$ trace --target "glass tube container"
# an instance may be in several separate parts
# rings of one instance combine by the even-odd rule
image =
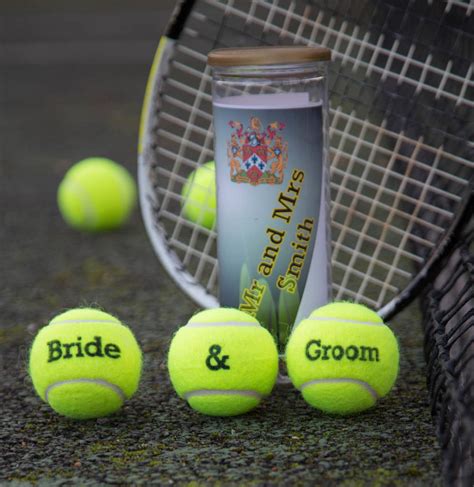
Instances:
[[[316,308],[329,302],[331,293],[328,163],[328,117],[327,66],[331,56],[330,50],[322,47],[281,46],[214,50],[208,55],[208,64],[212,67],[213,115],[217,189],[217,221],[219,276],[219,300],[222,306],[236,307],[255,317],[273,334],[282,352],[292,328]]]

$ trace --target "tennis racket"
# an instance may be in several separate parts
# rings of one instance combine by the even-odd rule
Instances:
[[[213,157],[211,77],[206,61],[208,52],[214,48],[263,45],[322,45],[333,50],[333,60],[329,69],[332,221],[333,298],[364,303],[376,309],[387,320],[409,303],[436,273],[440,260],[451,249],[474,209],[472,180],[474,169],[472,155],[474,127],[474,19],[472,3],[454,0],[434,2],[415,0],[409,2],[368,0],[357,2],[343,1],[251,0],[187,0],[178,5],[165,35],[161,38],[151,70],[143,108],[139,144],[139,178],[141,207],[148,234],[161,263],[181,289],[204,308],[218,306],[217,287],[216,233],[186,220],[182,213],[182,188],[191,172]]]

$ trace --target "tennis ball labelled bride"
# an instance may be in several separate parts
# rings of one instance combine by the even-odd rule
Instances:
[[[140,348],[131,330],[112,315],[96,309],[88,308],[80,308],[67,311],[57,316],[37,334],[30,351],[29,369],[34,387],[39,396],[58,413],[73,419],[90,419],[109,415],[119,410],[125,400],[131,397],[137,390],[141,373],[142,357]]]

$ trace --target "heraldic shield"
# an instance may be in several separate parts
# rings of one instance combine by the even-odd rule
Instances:
[[[281,184],[284,179],[284,172],[288,162],[288,144],[283,138],[281,134],[285,127],[283,123],[277,121],[270,123],[263,131],[260,119],[256,117],[250,117],[250,123],[246,129],[240,121],[230,121],[229,126],[234,129],[228,142],[227,156],[230,167],[230,180],[237,183],[248,183],[255,186],[261,184]]]

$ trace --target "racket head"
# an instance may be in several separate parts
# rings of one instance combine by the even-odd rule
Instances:
[[[332,49],[334,60],[330,69],[331,124],[330,129],[334,298],[365,303],[377,309],[385,318],[393,315],[415,295],[436,259],[437,251],[449,241],[470,202],[463,196],[474,168],[468,140],[473,134],[472,108],[474,96],[473,65],[470,57],[474,44],[468,9],[460,5],[420,7],[417,2],[406,6],[391,5],[387,13],[385,2],[369,1],[357,3],[300,2],[290,0],[242,2],[204,0],[183,3],[168,29],[175,37],[165,36],[160,42],[145,99],[139,161],[140,199],[146,227],[153,245],[163,265],[180,287],[202,307],[218,307],[217,284],[216,233],[186,220],[182,214],[181,190],[191,172],[213,157],[211,79],[206,60],[209,50],[218,47],[283,44],[321,44]],[[424,23],[431,27],[417,28]]]
[[[157,113],[160,109],[160,99],[163,83],[169,71],[169,65],[174,49],[176,40],[163,35],[158,46],[149,76],[142,113],[139,141],[138,163],[138,179],[140,190],[140,204],[145,225],[149,237],[154,249],[166,271],[172,276],[180,288],[203,308],[218,307],[218,300],[212,292],[201,285],[199,281],[190,273],[182,262],[183,256],[177,252],[168,233],[171,225],[162,222],[160,217],[161,203],[157,190],[167,179],[168,184],[173,184],[168,174],[159,175],[159,157],[157,145],[154,135],[156,129]],[[193,231],[183,216],[177,213],[177,205],[180,201],[172,201],[168,204],[174,209],[167,219],[175,221],[175,230],[178,225],[183,225],[183,231]],[[217,264],[217,259],[212,255],[209,259],[214,268]],[[193,230],[200,232],[200,226]]]

